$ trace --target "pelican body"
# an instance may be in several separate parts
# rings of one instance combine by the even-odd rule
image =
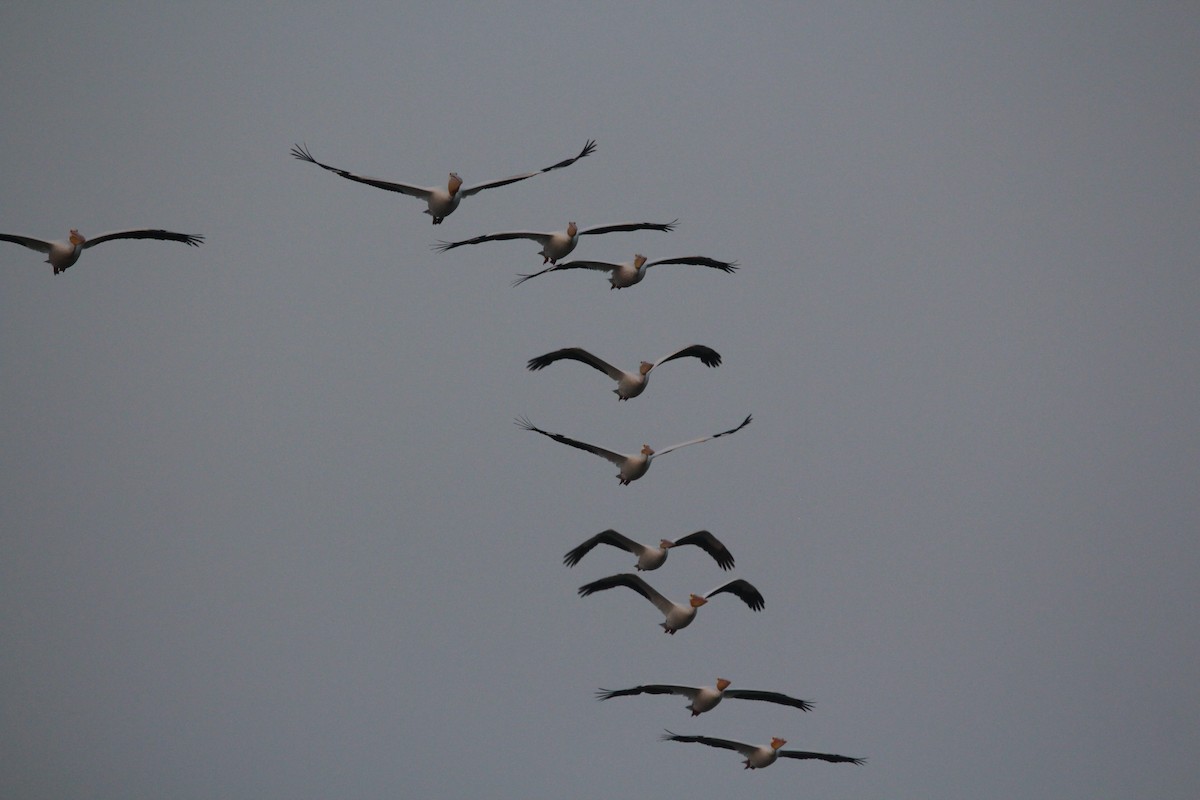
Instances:
[[[582,598],[597,592],[621,586],[632,589],[650,601],[664,616],[664,622],[659,623],[665,632],[672,635],[691,624],[699,608],[707,603],[710,598],[722,593],[733,593],[754,611],[761,611],[765,606],[765,600],[759,591],[751,584],[743,579],[731,581],[703,595],[690,594],[687,605],[674,603],[657,591],[639,576],[629,573],[620,573],[580,586],[578,593]]]
[[[684,447],[736,433],[752,421],[752,415],[748,415],[737,427],[722,432],[673,445],[657,452],[645,443],[640,451],[634,454],[621,454],[555,433],[551,433],[536,427],[527,418],[518,418],[515,423],[523,429],[539,433],[563,444],[601,456],[619,467],[617,477],[621,485],[627,485],[643,476],[647,471],[653,459]]]
[[[649,268],[657,265],[674,264],[696,265],[718,269],[729,274],[737,270],[737,261],[723,261],[703,256],[687,256],[648,262],[644,255],[636,254],[632,262],[617,263],[600,261],[580,260],[557,264],[535,273],[520,275],[513,281],[512,286],[517,286],[532,278],[554,271],[577,269],[584,269],[609,272],[610,289],[620,289],[635,285],[643,280]]]
[[[426,201],[428,207],[424,212],[432,217],[432,224],[437,225],[457,209],[463,198],[469,197],[484,190],[503,186],[528,179],[544,173],[566,167],[591,154],[596,148],[595,140],[589,140],[577,156],[539,170],[470,186],[464,186],[462,178],[455,172],[450,172],[445,186],[420,186],[384,180],[356,174],[318,162],[304,145],[294,145],[291,152],[294,158],[311,163],[349,180],[418,198]]]
[[[669,684],[655,684],[643,685],[621,690],[606,690],[602,689],[597,692],[597,699],[602,700],[642,694],[668,694],[686,696],[691,701],[687,707],[693,717],[711,710],[721,703],[725,697],[753,700],[765,701],[797,708],[803,711],[812,710],[812,703],[776,692],[730,689],[731,681],[718,677],[715,686],[694,687]]]
[[[661,539],[657,547],[641,544],[612,529],[608,529],[593,536],[566,554],[563,560],[568,567],[572,567],[598,544],[606,544],[634,554],[637,559],[635,568],[639,571],[649,571],[657,569],[666,562],[670,548],[688,545],[696,545],[712,556],[723,570],[731,569],[734,565],[733,555],[713,534],[706,530],[700,530],[676,540]]]
[[[559,360],[573,360],[578,361],[606,374],[618,384],[613,391],[620,402],[639,396],[646,389],[651,371],[662,364],[675,359],[694,356],[709,368],[721,365],[721,357],[714,349],[701,345],[691,345],[653,362],[641,361],[637,372],[626,372],[597,357],[584,349],[575,347],[561,349],[530,359],[526,367],[531,371],[540,370]]]
[[[77,229],[71,229],[67,241],[46,241],[18,235],[0,233],[0,241],[8,241],[47,254],[46,262],[52,265],[54,275],[64,272],[78,261],[84,250],[106,241],[121,239],[153,239],[182,242],[193,247],[198,246],[205,238],[201,235],[184,234],[158,229],[138,229],[110,232],[89,239],[80,234]]]
[[[445,252],[458,247],[492,241],[500,241],[518,239],[530,239],[541,245],[539,254],[543,256],[543,264],[548,263],[555,264],[575,249],[580,237],[587,235],[597,235],[615,232],[628,232],[640,230],[651,230],[666,232],[673,231],[679,220],[675,220],[669,223],[621,223],[580,229],[574,221],[569,222],[566,230],[551,232],[517,231],[494,233],[454,242],[440,241],[432,247],[439,252]]]
[[[711,747],[736,751],[745,757],[743,769],[760,769],[771,765],[780,757],[804,760],[820,760],[832,763],[852,763],[858,765],[865,763],[865,759],[833,754],[780,749],[788,742],[780,737],[773,737],[769,745],[756,745],[712,737],[679,735],[667,730],[661,739],[667,741],[704,744]]]

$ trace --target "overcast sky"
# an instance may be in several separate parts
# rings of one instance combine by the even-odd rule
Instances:
[[[1194,798],[1200,795],[1200,589],[1200,323],[1200,11],[1183,3],[785,4],[766,10],[726,3],[468,4],[229,5],[11,2],[0,11],[1,231],[48,239],[147,226],[205,235],[200,249],[154,240],[103,243],[58,277],[36,252],[0,242],[0,796],[18,798],[785,798]],[[606,527],[648,543],[709,528],[737,557],[731,574],[691,547],[645,578],[674,599],[742,576],[765,594],[763,613],[722,595],[676,636],[663,636],[655,608],[625,588],[579,599],[580,584],[634,567],[631,555],[602,546],[568,570],[562,553]],[[429,245],[490,232],[680,219],[677,230],[588,237],[573,255],[609,261],[699,254],[741,262],[736,274],[690,266],[656,266],[640,286],[611,292],[603,274],[576,270],[508,286],[542,263],[533,242],[496,242],[435,254]],[[598,150],[570,168],[474,196],[436,228],[418,200],[344,180],[288,155],[302,141],[324,163],[383,178],[433,186],[455,170],[470,184],[542,167],[573,155],[592,137]],[[662,366],[644,396],[620,404],[606,376],[575,362],[527,372],[529,357],[576,345],[626,368],[694,342],[721,352],[717,370],[686,359]],[[813,712],[734,700],[693,720],[677,696],[594,700],[593,691],[652,682],[708,685],[718,677],[815,701]],[[513,426],[513,417],[622,452],[729,429],[751,412],[755,422],[736,435],[671,453],[632,486],[618,486],[613,464]],[[866,766],[792,761],[745,773],[736,753],[658,740],[663,729],[865,757]]]

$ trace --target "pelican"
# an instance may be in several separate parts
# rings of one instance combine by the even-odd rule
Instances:
[[[8,241],[47,254],[46,263],[52,264],[54,275],[63,272],[76,263],[84,250],[103,242],[118,239],[153,239],[182,242],[190,246],[197,246],[204,240],[204,236],[178,233],[159,229],[136,229],[111,232],[88,239],[81,235],[77,229],[71,229],[67,241],[46,241],[18,235],[0,233],[0,241]]]
[[[726,592],[733,594],[742,600],[754,611],[761,611],[765,606],[765,601],[761,594],[754,586],[744,579],[731,581],[703,595],[691,594],[687,605],[675,604],[654,589],[640,577],[631,573],[621,573],[597,580],[580,587],[578,592],[582,597],[619,586],[625,586],[641,594],[659,609],[665,615],[665,620],[661,625],[666,633],[673,635],[676,631],[688,626],[694,619],[698,608],[715,595]]]
[[[772,764],[780,757],[799,759],[814,759],[834,763],[851,763],[859,765],[865,763],[865,759],[833,754],[779,749],[788,742],[781,738],[773,737],[769,745],[755,745],[729,740],[704,736],[689,736],[675,734],[667,730],[660,740],[690,743],[700,743],[712,747],[737,751],[745,757],[744,769],[755,769],[764,768]]]
[[[610,528],[591,537],[567,553],[563,559],[564,564],[571,568],[598,544],[607,544],[624,550],[637,556],[636,570],[647,571],[658,569],[667,559],[669,550],[674,547],[689,545],[699,546],[713,558],[723,570],[730,570],[734,565],[734,558],[727,548],[712,534],[706,530],[700,530],[673,541],[661,538],[658,547],[640,544]]]
[[[513,287],[517,286],[532,278],[542,275],[548,272],[575,269],[586,269],[610,272],[610,290],[625,288],[641,282],[649,268],[656,265],[673,264],[698,265],[718,269],[727,273],[733,273],[739,267],[736,261],[728,262],[701,256],[687,256],[648,262],[644,255],[636,254],[632,262],[617,263],[581,260],[558,264],[552,262],[552,266],[535,273],[521,275],[511,283]]]
[[[579,229],[575,221],[570,221],[565,231],[547,232],[520,231],[495,233],[455,242],[442,241],[432,246],[434,250],[444,252],[465,245],[472,245],[490,241],[498,241],[516,239],[530,239],[543,246],[539,252],[543,257],[543,264],[548,263],[554,264],[574,250],[580,237],[587,235],[597,235],[615,232],[629,232],[639,230],[652,230],[666,232],[673,231],[679,220],[675,220],[669,223],[622,223]]]
[[[465,187],[458,173],[451,172],[446,186],[423,187],[362,176],[318,162],[312,156],[305,145],[294,145],[291,152],[293,157],[316,165],[347,179],[389,191],[396,192],[426,200],[428,207],[424,213],[429,214],[434,225],[441,224],[444,219],[456,210],[463,198],[471,196],[481,191],[511,184],[554,170],[566,167],[591,154],[596,148],[595,140],[588,140],[581,152],[576,156],[539,170]]]
[[[630,455],[620,454],[558,434],[545,431],[535,426],[526,418],[517,418],[516,423],[525,430],[537,432],[558,442],[601,456],[619,467],[618,480],[624,486],[645,475],[653,459],[689,445],[700,443],[735,433],[747,425],[752,421],[752,415],[748,415],[738,426],[722,432],[673,445],[656,452],[648,444],[644,444],[639,453]]]
[[[695,687],[664,684],[643,685],[621,690],[599,690],[596,694],[598,700],[606,700],[611,698],[644,694],[666,694],[681,695],[690,698],[691,702],[687,707],[693,717],[713,709],[725,698],[733,698],[764,701],[794,707],[806,712],[812,709],[812,702],[790,697],[781,693],[753,690],[729,689],[731,682],[723,678],[718,678],[715,686]]]
[[[624,401],[639,395],[646,389],[650,371],[662,364],[675,359],[687,357],[696,357],[706,366],[712,368],[721,365],[721,356],[713,349],[702,345],[694,344],[681,349],[654,362],[641,361],[637,373],[629,373],[619,369],[581,348],[574,347],[562,349],[539,356],[529,360],[527,366],[530,371],[540,370],[559,360],[576,360],[606,374],[617,383],[617,388],[613,390],[619,400]]]

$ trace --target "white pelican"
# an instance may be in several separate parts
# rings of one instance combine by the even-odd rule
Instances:
[[[647,386],[650,371],[660,365],[677,358],[694,357],[698,359],[706,366],[712,368],[721,365],[721,356],[713,349],[703,345],[693,344],[653,362],[641,361],[637,373],[629,373],[615,367],[585,350],[575,347],[562,349],[539,356],[529,360],[527,366],[530,371],[538,371],[559,360],[576,360],[606,374],[617,383],[617,388],[613,390],[620,400],[627,400],[641,394]]]
[[[806,712],[812,709],[812,702],[791,697],[780,693],[754,690],[728,689],[731,682],[723,678],[718,678],[715,686],[696,687],[662,684],[643,685],[621,690],[599,690],[596,694],[598,700],[606,700],[611,698],[644,694],[666,694],[681,695],[690,698],[691,702],[687,707],[693,717],[713,709],[725,698],[733,698],[764,701],[794,707]]]
[[[591,537],[564,555],[563,562],[569,567],[573,567],[598,544],[607,544],[634,554],[637,558],[636,569],[640,571],[648,571],[658,569],[667,560],[669,548],[688,545],[698,545],[713,558],[723,570],[730,570],[734,565],[734,558],[728,549],[712,534],[706,530],[700,530],[673,541],[665,539],[661,539],[658,547],[640,544],[609,528]]]
[[[639,453],[628,455],[617,453],[555,433],[548,432],[536,427],[527,418],[517,418],[516,423],[524,429],[537,432],[558,442],[601,456],[619,467],[618,480],[624,486],[645,475],[653,459],[692,444],[700,443],[732,434],[740,430],[752,421],[752,415],[748,415],[738,426],[722,432],[673,445],[656,452],[648,444],[644,444]]]
[[[465,187],[458,173],[451,172],[446,186],[423,187],[359,175],[321,163],[315,160],[304,145],[294,145],[291,152],[293,157],[316,165],[347,179],[389,191],[396,192],[425,200],[429,206],[424,213],[431,215],[433,225],[439,224],[457,208],[463,198],[471,196],[483,190],[495,188],[517,182],[554,170],[569,166],[576,161],[589,155],[596,149],[595,140],[589,140],[578,155],[540,170]]]
[[[671,264],[683,264],[710,267],[729,273],[735,272],[738,266],[736,261],[728,262],[701,256],[687,256],[648,262],[644,255],[636,254],[632,262],[617,263],[581,260],[554,265],[552,260],[552,266],[535,273],[521,275],[511,283],[513,287],[517,286],[530,279],[552,271],[575,269],[586,269],[610,272],[610,290],[625,288],[641,282],[649,268],[656,265]]]
[[[672,602],[654,589],[640,577],[631,573],[621,573],[594,581],[579,588],[580,596],[585,597],[597,592],[621,586],[631,588],[644,596],[664,614],[665,620],[661,625],[666,633],[673,634],[678,630],[688,626],[694,619],[698,608],[707,603],[709,599],[718,594],[728,592],[740,598],[754,611],[761,611],[765,606],[765,601],[760,592],[745,579],[735,579],[703,595],[691,594],[687,605],[680,605]]]
[[[735,741],[704,736],[689,736],[675,734],[668,730],[661,740],[691,743],[700,743],[712,747],[737,751],[745,757],[744,769],[764,768],[772,764],[780,757],[799,759],[814,759],[834,763],[851,763],[859,765],[865,763],[865,759],[833,754],[780,749],[787,741],[781,738],[773,737],[769,745],[753,745]]]
[[[652,230],[666,232],[673,231],[679,220],[675,220],[669,223],[623,223],[579,229],[575,221],[569,221],[566,231],[546,232],[519,231],[495,233],[455,242],[442,241],[433,245],[433,249],[443,252],[465,245],[472,245],[490,241],[498,241],[516,239],[530,239],[540,244],[543,248],[538,252],[544,257],[543,264],[548,262],[553,264],[573,251],[581,236],[641,230]]]
[[[45,262],[52,265],[54,274],[63,272],[76,263],[84,250],[106,241],[118,239],[153,239],[183,242],[190,246],[197,246],[204,240],[204,236],[177,233],[159,229],[138,229],[110,232],[88,239],[83,236],[75,229],[71,229],[67,241],[46,241],[18,235],[0,233],[0,240],[15,243],[49,255]]]

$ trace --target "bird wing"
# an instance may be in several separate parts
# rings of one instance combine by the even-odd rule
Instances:
[[[179,233],[158,229],[135,229],[120,231],[110,232],[86,239],[82,246],[84,250],[105,241],[120,239],[152,239],[182,242],[190,246],[197,246],[204,241],[204,236]]]
[[[554,234],[545,232],[516,231],[495,233],[475,237],[471,239],[454,242],[440,241],[431,248],[442,253],[464,245],[472,245],[485,242],[518,239],[530,239],[536,241],[544,246]]]
[[[563,561],[568,567],[573,567],[592,549],[598,544],[607,544],[622,549],[639,556],[647,548],[639,543],[634,541],[612,529],[608,529],[591,537],[565,555]]]
[[[653,364],[656,367],[671,360],[687,357],[694,357],[702,361],[705,366],[716,367],[720,365],[722,360],[720,354],[711,348],[702,345],[694,344],[662,358]]]
[[[655,605],[663,614],[667,614],[675,605],[638,576],[630,573],[621,573],[597,580],[580,587],[578,592],[582,598],[597,592],[621,586],[625,586],[638,592]]]
[[[657,265],[676,264],[699,265],[719,269],[725,272],[730,273],[734,272],[739,267],[737,261],[729,262],[723,261],[701,256],[685,256],[676,258],[654,261],[644,265],[644,269]]]
[[[510,284],[515,287],[532,278],[537,277],[548,272],[567,269],[587,269],[603,271],[613,271],[621,266],[615,263],[594,261],[572,261],[550,266],[537,272],[529,274],[522,274]]]
[[[516,423],[524,429],[537,432],[558,442],[601,456],[618,466],[622,466],[626,460],[626,456],[587,443],[572,439],[561,434],[551,433],[538,428],[525,418],[517,418]]]
[[[677,685],[642,685],[626,689],[618,690],[606,690],[602,689],[596,692],[597,700],[605,700],[617,697],[645,694],[657,695],[666,694],[682,695],[694,700],[699,691],[699,688]]]
[[[693,545],[700,547],[706,552],[717,562],[721,569],[728,570],[734,566],[734,558],[728,549],[712,534],[706,530],[700,530],[674,541],[674,546]]]
[[[810,701],[794,698],[780,693],[756,690],[738,689],[727,689],[724,693],[725,697],[769,702],[794,707],[806,712],[812,709],[813,705]]]
[[[715,434],[672,445],[656,452],[651,458],[659,457],[668,453],[686,446],[704,442],[717,438],[735,433],[747,425],[752,421],[752,415],[748,415],[743,422],[734,428]]]
[[[577,236],[602,234],[614,232],[629,232],[639,230],[653,230],[667,232],[674,230],[678,222],[677,219],[669,223],[651,223],[647,222],[633,223],[622,223],[599,226],[595,226],[577,231]]]
[[[435,190],[427,187],[422,187],[365,176],[358,175],[342,169],[336,168],[318,161],[312,157],[305,145],[294,145],[291,151],[293,157],[316,165],[347,179],[389,191],[396,192],[427,200]]]
[[[660,738],[664,741],[672,741],[690,743],[700,743],[711,747],[737,751],[744,755],[748,755],[758,749],[755,745],[748,744],[732,740],[703,736],[679,735],[667,730],[665,735]]]
[[[18,244],[43,253],[48,253],[51,248],[51,243],[49,242],[19,235],[0,233],[0,241],[6,241]]]
[[[527,365],[528,370],[534,371],[542,369],[555,361],[566,359],[579,361],[607,374],[611,378],[618,381],[624,376],[624,372],[585,350],[573,347],[574,348],[565,348],[530,359]]]
[[[815,759],[833,763],[852,763],[858,765],[865,764],[866,758],[857,758],[834,754],[821,753],[805,751],[789,750],[779,750],[778,755],[782,757],[797,759]]]
[[[569,166],[576,161],[589,155],[595,150],[596,144],[594,140],[588,140],[583,149],[578,155],[537,171],[526,173],[462,188],[460,192],[464,197],[473,195],[485,189],[495,188],[524,180],[554,170]]]
[[[737,579],[721,586],[707,593],[704,597],[709,598],[721,593],[733,593],[755,611],[761,611],[765,606],[765,600],[761,594],[754,586],[744,579]]]

